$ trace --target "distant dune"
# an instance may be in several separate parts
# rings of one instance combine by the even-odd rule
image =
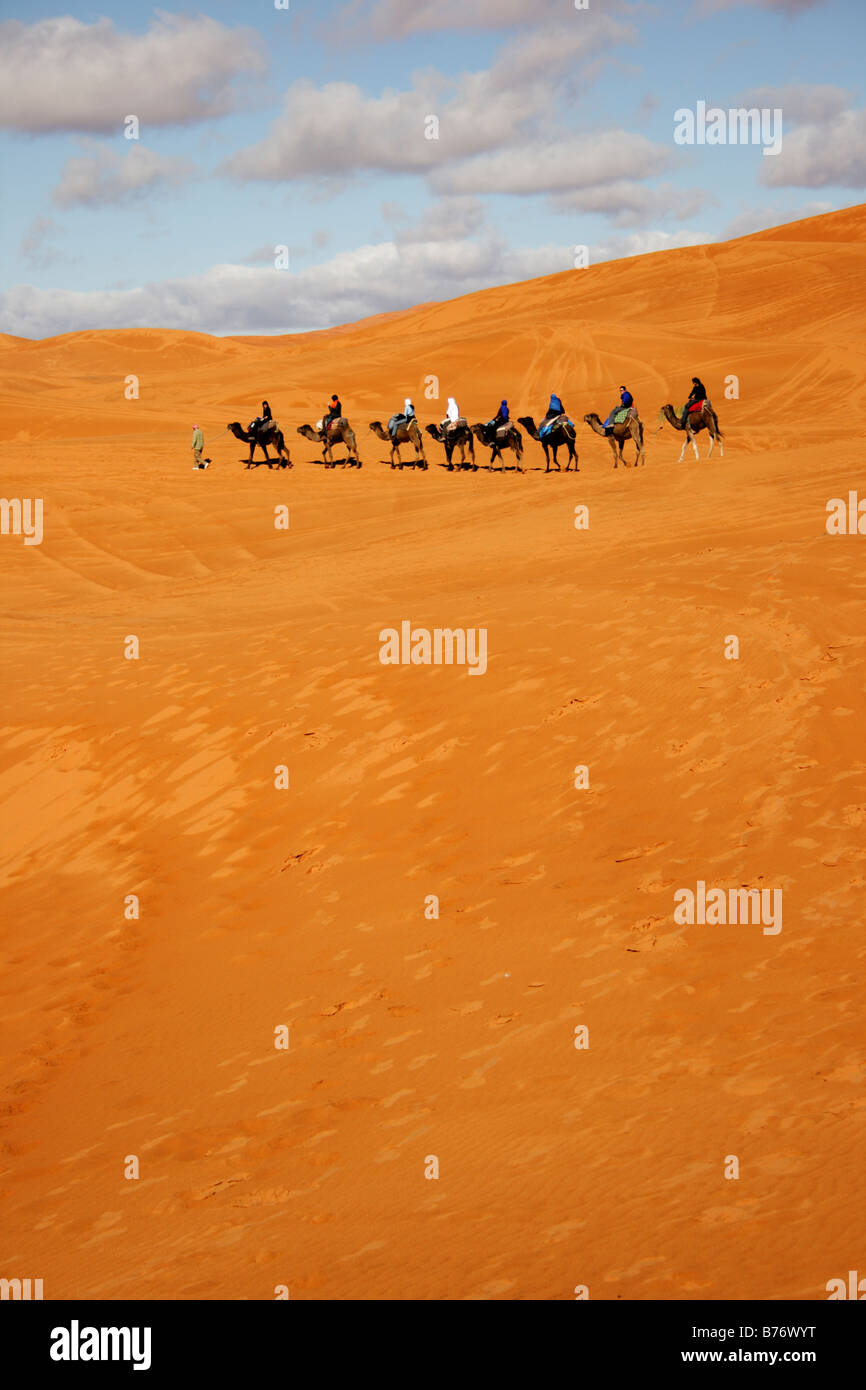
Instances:
[[[866,208],[860,207],[718,244],[611,262],[309,335],[245,338],[139,329],[0,340],[0,423],[6,499],[43,499],[43,543],[0,535],[6,712],[0,737],[0,878],[4,894],[2,1192],[5,1276],[43,1278],[45,1298],[269,1298],[284,1284],[293,1298],[571,1299],[583,1284],[593,1299],[815,1299],[862,1258],[862,1037],[866,536],[827,534],[827,501],[866,491],[860,423],[866,398]],[[554,390],[577,423],[580,472],[545,476],[540,446],[526,441],[528,473],[446,472],[441,447],[426,437],[430,469],[394,471],[368,427],[413,399],[423,424],[441,418],[449,394],[471,420],[487,420],[504,395],[514,415],[542,415]],[[487,630],[488,670],[380,664],[380,632],[402,623]],[[673,894],[698,885],[783,890],[783,929],[677,923]],[[677,462],[682,438],[657,426],[660,406],[684,400],[694,374],[707,384],[724,432],[725,457]],[[582,416],[609,411],[626,383],[647,429],[647,466],[620,470]],[[264,396],[285,430],[293,471],[246,470],[226,423],[255,415]],[[356,430],[364,468],[329,472],[296,426],[317,419],[335,390]],[[211,469],[191,470],[191,425],[203,426]]]

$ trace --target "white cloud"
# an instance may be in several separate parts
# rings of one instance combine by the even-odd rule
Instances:
[[[455,194],[507,193],[512,194],[564,193],[625,179],[640,179],[655,176],[671,163],[671,150],[666,146],[653,145],[645,136],[622,130],[610,130],[570,136],[553,141],[535,141],[480,156],[434,174],[431,181],[437,192]]]
[[[665,250],[703,244],[708,240],[705,234],[689,230],[670,232],[660,229],[650,229],[608,239],[604,242],[590,246],[590,260],[592,264],[618,258],[639,256]]]
[[[261,142],[235,153],[225,163],[222,171],[243,180],[277,180],[305,175],[329,179],[361,169],[386,169],[404,173],[425,171],[435,160],[434,142],[424,138],[425,118],[435,107],[434,82],[408,92],[388,92],[368,98],[356,84],[335,81],[319,87],[306,79],[292,85],[284,99],[282,114],[272,124],[269,132]]]
[[[20,243],[19,253],[24,263],[34,268],[46,268],[59,259],[61,252],[47,244],[50,238],[55,236],[60,229],[51,217],[37,216],[27,229]]]
[[[397,38],[412,34],[452,29],[479,28],[505,28],[532,23],[547,16],[555,17],[564,13],[563,0],[374,0],[373,4],[349,6],[342,14],[336,28],[340,28],[342,22],[353,21],[379,38]],[[583,18],[567,0],[571,18]]]
[[[698,8],[705,13],[749,6],[782,13],[793,16],[824,4],[827,0],[700,0]]]
[[[588,213],[601,214],[611,218],[613,227],[641,226],[649,220],[672,218],[683,221],[699,213],[707,203],[716,201],[713,195],[701,189],[680,190],[669,185],[650,188],[634,180],[623,179],[610,183],[557,195],[551,201],[552,210],[563,213]]]
[[[797,208],[788,207],[784,208],[765,206],[752,207],[744,210],[727,225],[721,234],[719,240],[731,240],[786,223],[820,215],[833,210],[834,205],[825,201],[811,201]]]
[[[488,70],[466,73],[453,80],[432,69],[414,75],[411,88],[368,97],[356,84],[343,81],[317,86],[307,79],[294,83],[285,94],[282,111],[263,140],[230,156],[222,171],[244,180],[277,180],[294,177],[317,177],[330,180],[362,170],[424,173],[485,151],[507,152],[512,145],[533,137],[554,140],[558,132],[551,113],[557,83],[574,80],[576,66],[600,50],[635,39],[633,31],[605,17],[585,14],[582,23],[563,32],[546,30],[506,44]],[[426,121],[430,115],[438,119],[438,138],[428,138]]]
[[[153,192],[158,188],[182,183],[193,173],[193,167],[186,159],[163,156],[141,145],[133,144],[122,156],[111,149],[100,147],[90,154],[70,158],[64,168],[59,185],[54,191],[54,201],[61,206],[83,205],[104,206],[123,203]]]
[[[225,114],[235,107],[231,81],[241,74],[259,73],[266,67],[257,37],[244,29],[231,29],[209,17],[159,14],[144,34],[124,33],[105,17],[88,24],[70,16],[40,19],[30,25],[13,19],[0,23],[0,127],[35,133],[54,131],[122,132],[124,116],[134,113],[145,127],[189,124]]]
[[[477,198],[468,198],[445,198],[429,205],[415,222],[399,226],[394,235],[395,242],[400,245],[415,242],[437,242],[449,240],[462,240],[479,231],[486,219],[482,203]]]
[[[784,137],[782,151],[778,156],[761,161],[761,182],[770,187],[793,186],[817,188],[833,185],[850,188],[866,187],[866,109],[846,111],[826,122],[801,125]]]
[[[782,109],[784,123],[790,121],[821,122],[838,115],[850,105],[851,93],[832,85],[794,84],[777,87],[767,86],[755,89],[733,103],[734,107]]]

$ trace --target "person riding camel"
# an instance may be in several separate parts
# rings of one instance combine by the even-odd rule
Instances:
[[[620,387],[620,404],[613,408],[604,423],[604,427],[607,434],[612,432],[615,417],[618,412],[623,409],[627,409],[633,407],[633,396],[624,385]]]
[[[332,394],[329,406],[323,418],[322,424],[322,428],[326,437],[332,423],[342,417],[342,407],[341,402],[336,394]]]
[[[698,377],[692,377],[692,389],[687,401],[683,407],[681,413],[681,423],[684,429],[687,423],[687,419],[691,406],[696,403],[707,399],[707,393],[706,389]]]
[[[405,398],[403,412],[397,413],[389,419],[388,426],[389,432],[393,439],[397,431],[401,426],[408,425],[411,421],[417,419],[414,406],[411,398]]]
[[[565,409],[559,396],[555,394],[551,394],[550,399],[550,404],[544,417],[542,423],[555,419],[561,415],[565,414]]]
[[[453,430],[461,418],[459,409],[457,404],[455,398],[449,396],[446,415],[441,423],[444,430]]]
[[[494,417],[487,421],[485,427],[485,438],[488,445],[492,442],[499,427],[510,424],[510,418],[507,400],[503,399],[500,403],[499,407]]]
[[[250,423],[248,427],[248,432],[252,433],[267,422],[273,420],[271,409],[268,402],[265,399],[262,403],[262,411],[260,416],[254,418]]]

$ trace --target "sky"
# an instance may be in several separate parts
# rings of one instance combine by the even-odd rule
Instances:
[[[866,181],[866,112],[863,94],[866,0],[328,0],[226,0],[182,11],[111,2],[60,10],[39,0],[0,5],[0,331],[30,338],[96,328],[162,327],[225,334],[304,332],[609,259],[719,240],[861,202]],[[684,111],[698,114],[699,105],[781,112],[781,149],[739,141],[726,125],[724,143],[680,143]]]

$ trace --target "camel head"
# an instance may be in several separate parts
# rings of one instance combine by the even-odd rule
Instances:
[[[667,403],[661,409],[659,415],[660,420],[665,420],[675,429],[681,431],[685,428],[681,422],[679,415],[671,404]]]
[[[310,424],[305,424],[297,428],[297,432],[304,437],[317,442],[322,442],[323,436],[321,431],[316,431]]]
[[[528,431],[528,435],[538,442],[539,438],[533,417],[519,417],[518,422]]]
[[[427,433],[435,440],[442,443],[443,437],[440,427],[434,424],[428,424],[425,428]]]
[[[235,421],[230,423],[226,426],[227,430],[244,442],[250,442],[253,437],[249,434],[239,422]]]

